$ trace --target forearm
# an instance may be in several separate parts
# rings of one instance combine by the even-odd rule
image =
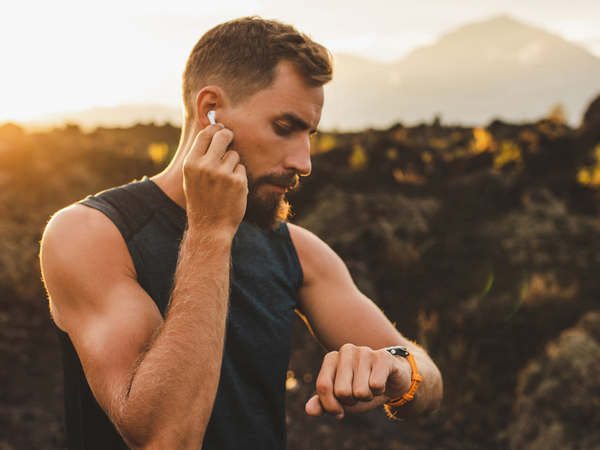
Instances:
[[[202,440],[212,409],[219,379],[228,306],[231,238],[207,233],[190,227],[182,243],[171,301],[165,321],[141,356],[130,381],[126,395],[113,415],[118,428],[132,448],[141,447],[146,443],[154,441],[172,448],[186,448],[186,443],[193,443],[196,448]]]

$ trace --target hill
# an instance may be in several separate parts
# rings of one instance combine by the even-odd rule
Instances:
[[[181,107],[154,104],[148,105],[133,104],[129,105],[122,105],[111,107],[97,107],[82,111],[72,111],[60,112],[48,115],[39,120],[39,126],[42,128],[55,127],[60,127],[66,124],[76,124],[85,130],[91,131],[98,127],[112,128],[123,127],[130,127],[141,123],[145,124],[152,123],[160,125],[167,123],[181,126],[182,122],[182,111]]]
[[[600,92],[600,59],[557,36],[519,22],[509,17],[498,17],[481,23],[467,25],[443,36],[433,45],[416,49],[404,59],[390,64],[375,63],[355,56],[336,55],[334,82],[326,88],[326,101],[320,128],[324,130],[359,130],[369,127],[389,127],[395,123],[414,124],[429,122],[438,114],[447,123],[483,125],[496,118],[513,122],[540,120],[557,104],[562,105],[571,126],[579,126],[585,106]],[[72,122],[88,130],[98,126],[111,127],[131,126],[136,123],[168,123],[181,126],[182,114],[178,99],[173,99],[174,105],[128,105],[58,113],[40,119],[37,124],[57,126]]]
[[[537,120],[546,115],[553,105],[561,103],[568,114],[571,124],[579,124],[586,106],[600,91],[600,59],[557,36],[521,23],[508,17],[498,17],[485,22],[468,25],[444,36],[431,46],[417,49],[402,60],[393,64],[376,64],[354,56],[338,55],[335,79],[329,90],[322,125],[324,129],[337,126],[343,129],[364,127],[366,120],[372,126],[397,122],[410,123],[428,122],[439,113],[445,122],[482,125],[496,118],[513,122]]]

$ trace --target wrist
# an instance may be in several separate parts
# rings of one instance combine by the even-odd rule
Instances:
[[[188,206],[186,211],[187,215],[187,230],[197,232],[203,236],[211,236],[228,240],[233,240],[242,220],[238,221],[234,218],[228,217],[225,214],[214,216],[205,211],[201,208],[192,208]]]
[[[410,374],[410,385],[404,393],[394,398],[390,397],[390,401],[386,402],[386,406],[396,407],[408,403],[413,399],[421,381],[423,380],[422,376],[418,373],[418,369],[413,355],[409,353],[405,347],[398,346],[385,349],[396,357],[398,363],[400,363],[405,367],[408,363]],[[403,359],[405,362],[401,363]]]
[[[196,222],[188,222],[187,228],[185,233],[184,240],[188,245],[199,246],[209,246],[214,249],[221,248],[226,250],[230,250],[234,236],[237,230],[232,230],[225,227],[208,226],[208,225]]]

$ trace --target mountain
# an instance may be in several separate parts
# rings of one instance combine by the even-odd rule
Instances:
[[[519,22],[509,17],[501,16],[484,22],[468,25],[441,37],[433,46],[418,48],[398,63],[386,64],[375,63],[353,56],[341,55],[337,56],[335,78],[328,90],[321,128],[359,129],[369,125],[383,128],[396,122],[413,123],[431,120],[437,113],[447,123],[485,124],[496,118],[516,122],[537,119],[546,115],[554,104],[562,104],[572,124],[578,124],[587,105],[600,91],[600,59],[557,36]]]
[[[87,130],[92,130],[98,127],[112,128],[117,127],[129,127],[139,123],[153,123],[160,125],[167,123],[177,126],[181,126],[182,122],[182,107],[154,104],[145,105],[141,104],[133,104],[131,105],[122,105],[111,107],[97,107],[82,111],[74,111],[60,112],[47,115],[32,123],[33,127],[45,128],[49,126],[61,126],[66,123],[76,124]]]
[[[376,63],[356,56],[337,55],[333,82],[326,86],[326,99],[320,129],[359,130],[367,127],[386,128],[398,122],[410,125],[430,121],[438,114],[446,124],[484,125],[497,118],[511,122],[533,121],[546,116],[554,105],[562,104],[571,125],[579,125],[585,108],[600,92],[600,59],[560,37],[502,15],[487,21],[468,25],[443,36],[433,45],[416,49],[402,60],[389,64]],[[84,128],[126,126],[141,122],[181,124],[182,114],[180,106],[158,105],[127,105],[110,108],[96,108],[80,112],[59,113],[42,119],[39,123],[54,125],[69,122],[76,123]]]

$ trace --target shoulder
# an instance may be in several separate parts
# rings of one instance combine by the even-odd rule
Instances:
[[[292,224],[288,224],[289,235],[300,258],[303,256],[307,259],[316,259],[324,253],[332,251],[329,246],[313,233],[301,227]]]
[[[71,227],[81,225],[92,225],[101,217],[106,217],[101,212],[95,209],[79,203],[75,203],[55,213],[51,218],[46,228],[45,233],[58,231],[65,227]]]
[[[326,245],[323,241],[311,232],[299,226],[289,223],[287,225],[292,240],[296,248],[300,247],[301,248],[308,246],[317,246]]]
[[[87,323],[85,319],[106,310],[112,290],[137,285],[137,275],[129,252],[121,234],[111,220],[98,210],[76,203],[56,213],[48,223],[41,242],[40,259],[42,277],[47,290],[52,315],[57,326],[70,334]]]
[[[72,283],[78,283],[80,278],[89,279],[97,274],[106,273],[110,271],[118,271],[135,278],[133,264],[122,235],[112,221],[100,211],[80,204],[74,204],[56,213],[51,219],[47,225],[42,238],[40,252],[40,258],[43,277],[50,294],[56,285],[66,285]]]
[[[52,216],[45,229],[42,240],[42,257],[44,251],[58,247],[63,250],[60,254],[73,249],[89,247],[100,243],[107,244],[118,244],[122,239],[120,232],[112,221],[103,213],[93,208],[79,204],[74,204],[57,212]]]
[[[340,257],[323,241],[313,233],[301,227],[292,224],[288,224],[290,235],[295,248],[304,273],[305,285],[317,282],[326,278],[334,272],[342,271],[345,272],[346,268]]]

